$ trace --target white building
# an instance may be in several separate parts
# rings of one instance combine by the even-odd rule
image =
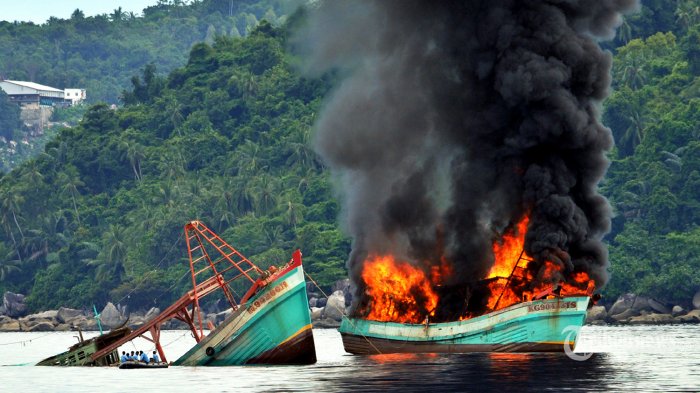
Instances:
[[[65,91],[32,82],[5,80],[0,80],[0,87],[9,97],[11,101],[16,102],[23,106],[52,106],[64,103]]]
[[[86,99],[86,90],[84,89],[68,89],[68,88],[64,90],[65,96],[65,100],[67,101],[71,101],[71,105],[75,105],[80,103],[84,100]]]

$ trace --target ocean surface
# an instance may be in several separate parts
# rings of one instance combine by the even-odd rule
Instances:
[[[76,332],[29,333],[0,333],[0,392],[193,392],[235,392],[258,391],[282,392],[295,391],[330,392],[361,391],[395,391],[433,393],[445,391],[474,391],[521,392],[636,391],[645,392],[700,391],[700,325],[617,327],[613,326],[583,327],[576,353],[594,353],[588,360],[576,361],[563,354],[495,354],[482,353],[449,355],[437,354],[395,354],[371,356],[354,356],[344,352],[339,333],[333,329],[314,329],[318,363],[308,366],[171,367],[167,369],[139,370],[122,370],[112,367],[38,367],[32,365],[44,358],[63,351],[76,342]],[[169,360],[174,360],[195,343],[186,331],[167,331],[162,334],[162,343]],[[152,343],[140,340],[119,349],[153,351]],[[86,338],[96,335],[91,332],[86,334]]]

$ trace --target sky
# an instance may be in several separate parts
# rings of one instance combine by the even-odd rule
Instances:
[[[37,24],[42,24],[52,16],[67,20],[76,8],[82,10],[86,16],[93,16],[98,14],[109,13],[121,6],[124,12],[133,12],[139,16],[143,9],[156,4],[158,0],[0,0],[0,20],[9,21],[31,21]]]

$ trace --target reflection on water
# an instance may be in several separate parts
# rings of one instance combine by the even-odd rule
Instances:
[[[121,370],[114,368],[0,367],[0,392],[55,392],[59,391],[110,392],[136,391],[140,392],[295,391],[334,392],[341,391],[392,391],[433,393],[443,391],[552,392],[615,391],[700,391],[700,329],[696,326],[650,326],[646,327],[584,327],[578,350],[596,353],[587,361],[573,361],[563,354],[519,354],[497,353],[448,354],[390,354],[367,356],[352,356],[343,351],[340,335],[334,330],[314,330],[319,363],[308,366],[183,367],[155,370]],[[75,340],[70,333],[1,333],[0,338],[0,365],[33,364],[45,357],[63,350]],[[166,349],[170,359],[175,359],[192,345],[185,332],[163,332],[163,341],[170,344]],[[149,342],[137,342],[120,350],[149,349]],[[3,345],[21,340],[33,340],[22,344]]]

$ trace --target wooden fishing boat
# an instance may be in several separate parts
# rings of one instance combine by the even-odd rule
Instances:
[[[71,347],[65,352],[56,355],[43,360],[36,364],[39,366],[107,366],[119,362],[119,357],[116,348],[108,351],[104,351],[100,356],[93,357],[94,354],[112,346],[112,344],[129,335],[132,331],[127,327],[122,327],[90,339],[84,340],[81,332],[79,332],[79,342]]]
[[[263,269],[254,264],[199,221],[193,221],[184,226],[193,288],[161,313],[130,334],[91,356],[97,359],[137,337],[141,337],[154,343],[162,361],[167,362],[160,340],[161,325],[171,319],[178,319],[187,325],[196,341],[195,345],[172,364],[187,366],[223,366],[247,364],[307,364],[316,362],[315,348],[303,269],[301,252],[296,250],[287,264],[279,268],[273,266]],[[211,320],[204,318],[200,302],[202,298],[218,292],[232,308],[231,314],[217,326]]]
[[[567,348],[574,349],[578,337],[578,333],[585,320],[589,299],[588,295],[529,301],[520,303],[477,317],[461,321],[438,323],[411,324],[344,318],[339,329],[346,352],[354,354],[371,354],[412,352],[447,353],[482,352],[563,352]]]

